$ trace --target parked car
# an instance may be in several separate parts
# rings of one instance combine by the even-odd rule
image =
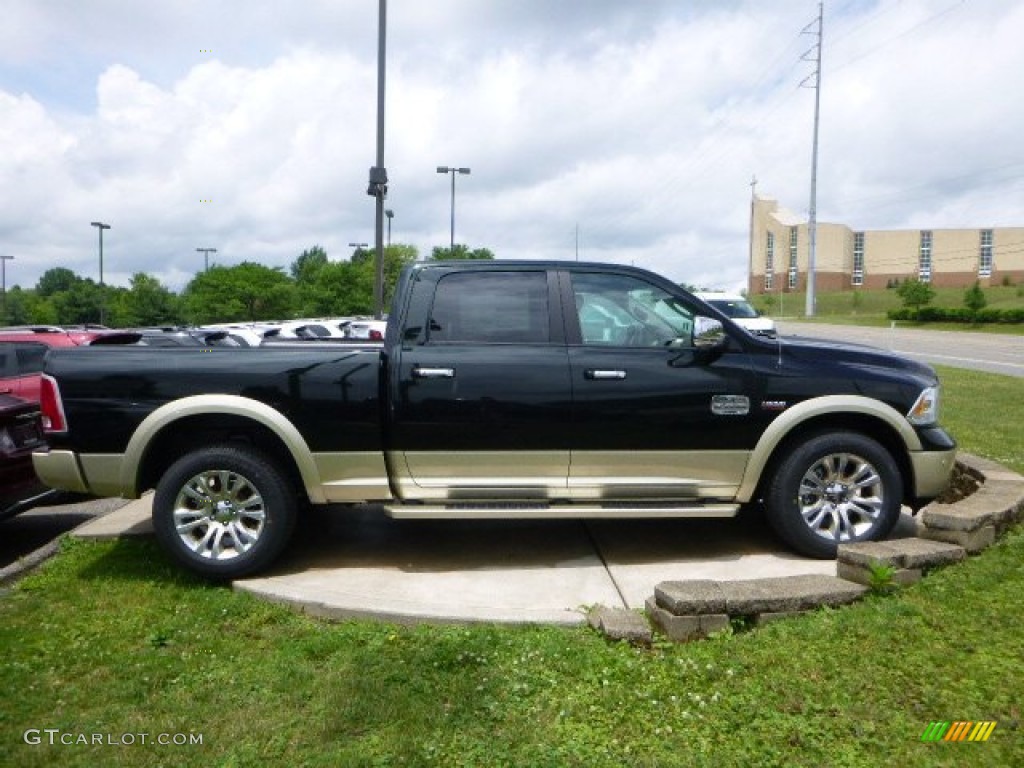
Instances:
[[[696,296],[724,314],[737,324],[755,334],[767,336],[774,336],[777,331],[773,319],[761,315],[742,295],[722,292],[696,292]]]
[[[296,341],[271,349],[184,349],[169,366],[164,352],[142,348],[56,351],[47,356],[41,403],[49,446],[33,453],[36,470],[45,483],[71,491],[134,498],[153,488],[153,525],[159,543],[183,565],[213,578],[234,578],[266,568],[284,548],[297,519],[309,505],[379,503],[396,519],[733,517],[746,505],[762,505],[771,526],[797,553],[833,558],[840,543],[883,539],[900,516],[901,504],[917,510],[944,490],[955,462],[956,443],[939,426],[939,381],[933,368],[880,349],[802,339],[765,339],[750,333],[670,281],[639,268],[567,261],[453,261],[410,264],[399,278],[383,344],[354,344],[340,355],[337,345]]]
[[[86,329],[66,329],[54,326],[20,326],[0,328],[0,394],[11,394],[33,402],[38,402],[40,390],[39,382],[45,354],[49,348],[114,344],[135,344],[141,337],[137,333],[94,328]]]
[[[13,516],[51,498],[56,498],[60,492],[50,489],[39,480],[32,465],[32,452],[44,446],[45,442],[42,430],[39,405],[8,394],[0,394],[0,520]]]
[[[345,338],[357,340],[383,341],[387,325],[386,320],[358,319],[350,321],[343,326],[343,334]]]
[[[153,327],[132,329],[132,331],[140,334],[139,345],[161,347],[204,346],[208,347],[217,346],[241,346],[238,342],[229,339],[227,331],[223,330],[206,330],[197,328],[177,327]]]

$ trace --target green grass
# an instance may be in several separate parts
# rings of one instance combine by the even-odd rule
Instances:
[[[809,319],[815,322],[828,322],[889,327],[890,321],[886,313],[891,309],[902,308],[902,301],[896,291],[890,290],[824,292],[816,293],[816,312],[814,318],[805,318],[805,293],[789,293],[757,294],[751,296],[751,303],[766,315],[790,320]],[[1000,286],[984,288],[988,308],[1011,309],[1024,307],[1024,286]],[[941,330],[968,330],[999,333],[1024,334],[1024,324],[998,324],[970,325],[951,323],[937,323],[915,324],[900,322],[901,327],[915,326]],[[938,307],[963,307],[964,288],[936,288],[936,295],[931,304]]]
[[[854,606],[779,622],[749,633],[725,633],[705,642],[640,649],[608,642],[590,630],[541,627],[429,626],[406,628],[375,622],[326,623],[198,580],[170,564],[151,541],[65,542],[64,552],[0,600],[0,691],[0,766],[277,766],[901,766],[1024,765],[1020,695],[1024,687],[1024,637],[1018,626],[1024,603],[1024,531],[1017,530],[968,563],[940,571],[893,597],[872,597]],[[1018,380],[943,368],[946,422],[965,448],[1024,470],[1024,425]],[[178,733],[202,735],[201,746],[54,744],[24,744],[26,729],[48,729],[76,736]],[[998,720],[990,741],[982,744],[923,744],[919,738],[931,720]]]

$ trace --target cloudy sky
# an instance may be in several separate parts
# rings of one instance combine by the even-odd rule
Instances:
[[[424,256],[449,241],[450,179],[435,172],[438,165],[469,166],[473,173],[456,181],[456,241],[509,258],[557,258],[636,263],[681,282],[732,289],[745,283],[751,186],[803,217],[808,211],[814,98],[814,64],[801,58],[815,45],[816,0],[392,0],[388,3],[386,147],[393,241],[416,245]],[[112,225],[104,236],[104,282],[126,286],[132,274],[144,270],[178,291],[203,267],[197,247],[215,247],[214,264],[253,261],[286,268],[302,250],[318,243],[335,259],[349,258],[351,242],[374,242],[374,199],[366,195],[368,170],[375,160],[378,3],[373,0],[3,0],[0,33],[0,254],[8,254],[7,285],[34,286],[42,272],[57,265],[98,280],[97,220]],[[1024,1],[1003,0],[825,0],[817,217],[859,228],[1024,226]]]

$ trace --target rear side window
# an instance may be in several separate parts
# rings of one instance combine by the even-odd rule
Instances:
[[[429,339],[433,342],[522,343],[546,343],[550,341],[547,277],[545,272],[516,271],[512,272],[481,272],[453,273],[442,278],[437,285],[431,316]]]
[[[38,373],[43,370],[43,366],[44,358],[48,348],[44,345],[40,344],[29,343],[29,344],[19,344],[16,349],[17,355],[17,365],[21,375]]]

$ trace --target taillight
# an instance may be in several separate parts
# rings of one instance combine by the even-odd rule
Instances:
[[[380,331],[372,328],[369,332],[369,340],[383,340],[383,335]]]
[[[62,401],[56,379],[46,374],[42,374],[41,379],[40,402],[43,429],[44,433],[63,433],[67,431],[67,424]]]

